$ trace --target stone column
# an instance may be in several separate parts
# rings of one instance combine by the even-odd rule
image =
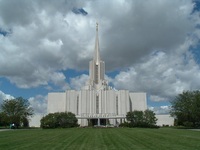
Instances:
[[[98,126],[100,126],[100,118],[98,118]]]

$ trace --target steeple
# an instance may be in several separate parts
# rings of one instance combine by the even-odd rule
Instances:
[[[104,61],[101,60],[100,57],[99,41],[98,36],[98,23],[96,23],[96,31],[95,48],[93,60],[90,61],[89,66],[89,80],[85,88],[86,89],[94,90],[107,89],[109,88],[107,81],[104,79],[105,71],[105,65]]]
[[[95,43],[95,47],[94,60],[96,64],[99,64],[100,60],[100,54],[99,49],[99,45],[98,32],[98,23],[96,23],[96,36]]]

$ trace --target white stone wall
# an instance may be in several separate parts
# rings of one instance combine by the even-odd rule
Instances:
[[[77,114],[77,104],[78,92],[74,90],[70,90],[66,91],[66,110],[67,112],[71,112],[75,114]]]
[[[118,106],[119,110],[117,111],[119,111],[119,115],[126,114],[129,110],[130,112],[129,107],[129,103],[128,105],[129,101],[129,91],[125,90],[120,90],[116,93],[118,93]]]
[[[48,96],[48,113],[60,112],[64,112],[66,111],[71,112],[77,115],[77,116],[81,116],[83,114],[95,114],[97,113],[96,98],[97,94],[99,97],[99,114],[105,114],[109,113],[110,114],[117,115],[117,106],[116,102],[117,96],[118,98],[118,116],[122,116],[120,115],[126,116],[127,111],[141,110],[143,111],[147,109],[146,98],[146,93],[131,93],[130,94],[128,90],[118,90],[120,91],[112,90],[101,90],[97,91],[93,90],[84,90],[78,91],[72,90],[68,90],[68,91],[61,93],[49,93]],[[87,126],[88,124],[87,119],[78,119],[80,125],[81,123],[81,126]],[[115,119],[110,119],[110,123],[115,124]]]
[[[47,114],[34,114],[34,116],[30,118],[29,126],[32,127],[40,127],[40,120],[43,119],[41,118]]]
[[[174,118],[172,117],[168,114],[164,115],[156,115],[157,120],[158,118],[156,125],[161,126],[165,125],[174,126]]]
[[[47,113],[63,112],[67,111],[66,110],[66,93],[64,92],[62,93],[48,93],[48,102],[47,109]]]
[[[106,94],[105,98],[106,96],[105,102],[106,100],[106,107],[103,112],[104,113],[116,113],[116,95],[115,91],[111,90],[106,90],[108,91],[101,91],[105,94]]]
[[[137,110],[145,111],[147,108],[147,106],[146,93],[132,93],[134,92],[130,93],[130,98],[132,105],[132,111]]]

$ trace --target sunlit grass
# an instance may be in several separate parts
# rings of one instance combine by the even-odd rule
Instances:
[[[20,150],[26,149],[27,150],[49,150],[53,149],[60,150],[68,149],[77,150],[82,149],[87,150],[104,149],[115,149],[119,150],[123,149],[125,150],[129,149],[148,150],[152,149],[153,150],[173,150],[171,149],[178,150],[191,150],[200,149],[200,132],[187,130],[166,128],[154,129],[130,128],[74,128],[72,129],[42,129],[20,130],[16,130],[0,132],[0,149],[5,150],[9,149]]]

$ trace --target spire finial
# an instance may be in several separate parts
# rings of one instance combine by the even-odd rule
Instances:
[[[98,31],[98,22],[96,22],[96,31]]]
[[[98,32],[98,22],[96,22],[96,34],[95,45],[95,49],[94,60],[97,62],[95,63],[99,63],[100,59],[99,49],[99,45]]]

